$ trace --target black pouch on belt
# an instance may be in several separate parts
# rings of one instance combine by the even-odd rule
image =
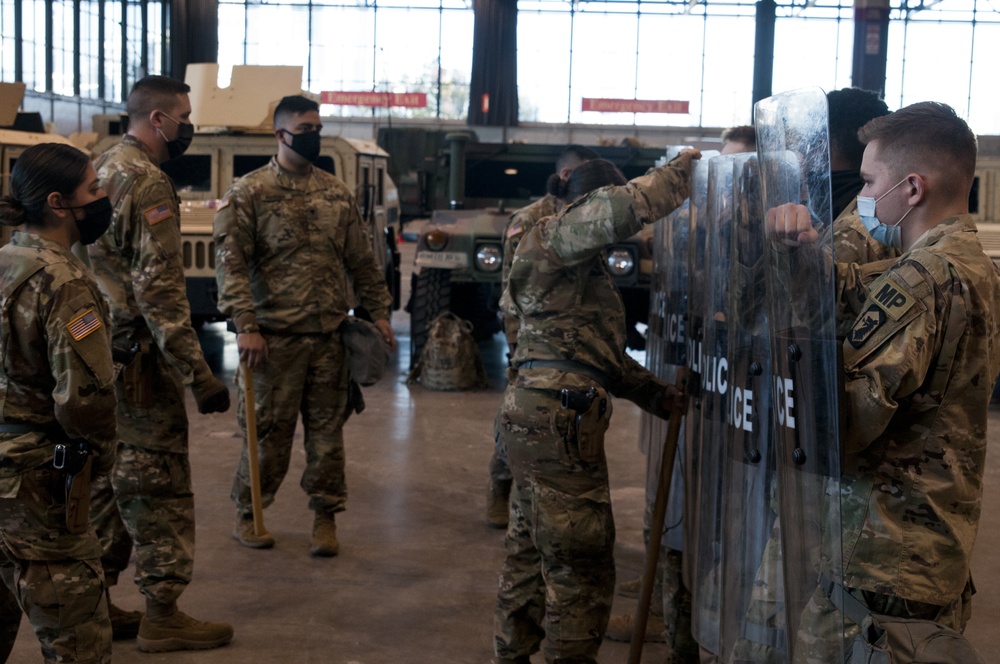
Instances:
[[[53,466],[63,474],[65,482],[66,525],[69,534],[82,534],[88,530],[90,523],[90,506],[92,466],[94,456],[86,442],[79,441],[68,445],[60,444],[56,445]]]
[[[576,411],[576,429],[578,450],[581,460],[587,463],[595,463],[604,458],[604,435],[610,422],[610,403],[608,393],[602,388],[593,386],[584,391],[565,389],[561,390],[562,408]]]

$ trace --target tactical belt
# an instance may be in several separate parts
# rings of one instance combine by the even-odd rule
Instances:
[[[22,434],[29,433],[40,430],[39,427],[25,424],[0,424],[0,434],[6,433],[15,434]]]
[[[519,364],[517,368],[518,371],[526,369],[539,368],[549,368],[554,369],[568,373],[573,373],[583,375],[593,380],[606,390],[609,390],[608,386],[610,382],[606,374],[584,363],[572,360],[528,360]]]

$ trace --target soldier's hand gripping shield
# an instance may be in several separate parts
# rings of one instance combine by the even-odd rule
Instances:
[[[821,574],[839,582],[842,578],[838,385],[841,374],[835,325],[835,287],[832,266],[832,219],[827,101],[822,89],[812,88],[773,96],[757,103],[755,112],[766,237],[764,250],[770,319],[773,423],[778,475],[778,532],[783,563],[786,619],[790,661],[844,662],[843,617],[827,611],[818,580]]]
[[[759,164],[755,153],[735,155],[732,178],[733,216],[730,243],[728,340],[729,377],[726,445],[723,460],[723,507],[722,526],[721,645],[724,661],[740,664],[746,662],[774,663],[786,661],[784,600],[779,542],[770,535],[777,522],[778,501],[775,450],[772,439],[770,342],[764,254],[765,228],[761,204]]]

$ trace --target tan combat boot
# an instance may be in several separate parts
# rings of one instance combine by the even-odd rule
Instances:
[[[310,550],[311,556],[328,557],[336,556],[339,551],[339,543],[337,539],[334,513],[317,511],[314,520]]]
[[[222,622],[205,622],[194,619],[179,610],[174,602],[164,604],[147,599],[147,611],[140,624],[137,640],[138,648],[144,652],[164,652],[169,651],[207,649],[221,646],[231,641],[233,637],[233,630],[230,624]]]
[[[126,611],[116,606],[111,602],[110,593],[106,590],[109,617],[112,628],[113,640],[128,640],[136,638],[143,615],[142,611]]]
[[[262,549],[273,548],[276,539],[265,530],[259,535],[255,533],[254,526],[254,522],[252,517],[248,518],[242,515],[238,515],[236,524],[233,531],[233,537],[242,545],[252,548]]]
[[[614,641],[630,643],[633,635],[635,617],[633,613],[611,616],[605,634],[606,639]],[[663,616],[649,612],[644,641],[650,643],[665,643],[667,639],[666,630],[663,624]]]
[[[503,480],[497,481],[491,478],[488,485],[487,498],[487,520],[490,525],[496,528],[507,528],[509,519],[509,500],[512,484],[512,480]]]

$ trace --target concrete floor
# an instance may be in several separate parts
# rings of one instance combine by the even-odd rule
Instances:
[[[503,533],[484,524],[487,465],[492,449],[492,421],[505,381],[502,369],[506,347],[499,335],[481,346],[490,378],[489,390],[448,394],[405,385],[408,362],[408,315],[395,312],[392,321],[401,345],[394,368],[379,384],[364,391],[368,409],[350,420],[345,430],[350,498],[347,511],[337,517],[341,554],[333,559],[313,559],[307,554],[312,515],[297,482],[305,463],[301,443],[294,449],[291,470],[275,504],[265,512],[265,523],[278,542],[273,550],[257,551],[239,546],[231,537],[234,514],[228,494],[240,449],[234,412],[200,417],[188,392],[192,463],[197,514],[197,549],[194,581],[180,599],[181,608],[198,618],[231,621],[236,631],[232,644],[216,650],[148,655],[139,652],[133,642],[115,642],[113,663],[260,663],[283,662],[334,664],[487,664],[492,662],[492,615],[498,574],[503,558]],[[638,576],[642,563],[642,524],[645,459],[637,449],[639,410],[628,402],[618,401],[607,443],[617,538],[616,561],[619,581]],[[1000,407],[991,409],[990,464],[986,472],[986,497],[973,566],[978,591],[967,636],[989,662],[1000,662],[1000,632],[993,621],[1000,617],[1000,497],[1000,449]],[[203,342],[211,363],[231,382],[236,361],[235,338],[220,325],[203,329]],[[24,621],[10,663],[40,662],[38,644]],[[142,609],[142,599],[126,573],[111,594],[119,607]],[[600,660],[606,664],[626,663],[629,645],[609,642],[603,645]],[[662,663],[666,651],[662,645],[646,644],[643,663]],[[412,264],[413,244],[404,244],[404,283]],[[635,600],[615,599],[614,614],[631,611]]]

